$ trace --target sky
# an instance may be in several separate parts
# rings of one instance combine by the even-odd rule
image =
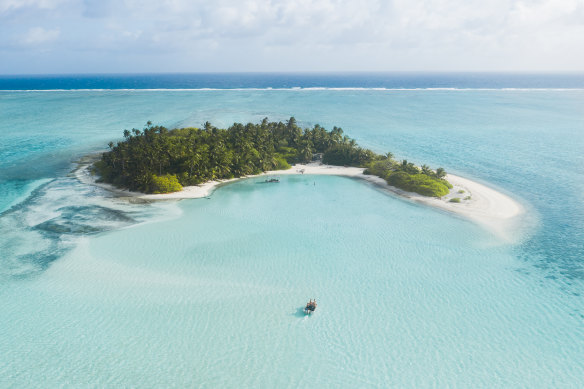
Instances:
[[[496,71],[525,72],[584,71],[584,0],[155,0],[0,0],[0,74],[199,72],[380,71]]]

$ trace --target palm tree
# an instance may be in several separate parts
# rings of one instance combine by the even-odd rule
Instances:
[[[343,130],[341,128],[334,126],[330,134],[330,139],[331,139],[333,143],[341,143],[343,139],[342,134],[343,134]]]
[[[210,131],[214,128],[209,121],[206,121],[203,126],[204,130],[206,131]]]
[[[402,171],[404,171],[407,173],[411,174],[415,174],[419,172],[419,169],[412,163],[404,159],[402,162],[401,167],[400,167]]]
[[[436,177],[440,178],[441,179],[445,178],[447,173],[446,172],[442,167],[439,167],[436,171]]]
[[[308,162],[312,159],[313,151],[311,146],[309,142],[303,142],[303,143],[300,149],[300,156],[303,162]]]
[[[435,173],[430,169],[430,167],[424,164],[424,165],[421,166],[421,170],[423,174],[430,176],[431,176]]]

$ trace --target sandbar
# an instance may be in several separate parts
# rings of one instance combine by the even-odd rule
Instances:
[[[84,164],[75,171],[75,176],[81,181],[88,184],[95,185],[112,192],[118,196],[134,198],[148,201],[161,200],[192,199],[209,197],[216,188],[237,180],[263,176],[275,176],[301,174],[310,175],[326,175],[343,176],[365,181],[380,189],[417,203],[428,205],[457,215],[470,220],[486,228],[505,240],[510,240],[510,231],[514,226],[518,216],[524,213],[524,207],[512,198],[483,184],[461,177],[449,173],[446,178],[453,186],[449,194],[440,198],[427,197],[391,186],[383,179],[377,176],[363,174],[365,168],[335,166],[318,163],[298,164],[287,170],[268,171],[261,174],[226,180],[210,181],[199,185],[184,187],[182,191],[165,194],[147,194],[120,189],[108,184],[96,182],[95,178],[89,171],[90,164]],[[450,202],[454,198],[459,198],[461,202]]]

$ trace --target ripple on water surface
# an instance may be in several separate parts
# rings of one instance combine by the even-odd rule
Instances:
[[[151,387],[174,385],[355,387],[360,386],[566,386],[580,381],[584,353],[579,345],[583,341],[582,318],[576,314],[579,301],[519,271],[524,265],[512,253],[512,249],[470,223],[431,209],[408,203],[346,178],[318,176],[283,177],[279,184],[264,185],[253,179],[234,183],[216,191],[209,199],[178,202],[182,213],[164,221],[149,223],[88,238],[33,283],[16,283],[2,290],[6,315],[0,316],[0,348],[11,352],[0,356],[0,374],[15,383],[131,385]],[[318,298],[317,314],[306,318],[300,310],[309,298]]]

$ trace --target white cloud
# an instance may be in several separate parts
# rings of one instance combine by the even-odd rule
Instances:
[[[4,36],[27,36],[19,41],[24,44],[43,43],[58,38],[60,30],[68,38],[58,46],[61,51],[92,53],[107,63],[107,56],[133,55],[153,59],[144,63],[156,63],[162,55],[172,58],[173,70],[195,71],[200,70],[409,70],[584,70],[584,0],[261,0],[115,0],[0,0],[0,47]],[[59,29],[43,30],[36,26],[47,23]],[[2,18],[2,10],[9,10],[10,17]]]
[[[42,44],[49,43],[55,41],[59,37],[60,33],[59,28],[48,30],[41,27],[35,27],[30,29],[23,37],[21,41],[26,45],[34,46]]]
[[[0,12],[15,10],[22,8],[27,8],[50,9],[54,9],[62,5],[69,0],[0,0]]]

